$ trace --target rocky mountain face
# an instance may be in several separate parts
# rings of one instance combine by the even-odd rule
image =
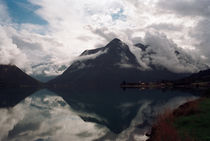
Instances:
[[[41,85],[42,84],[30,76],[28,75],[17,67],[13,65],[0,65],[0,88],[3,87],[3,88],[8,87],[36,87]]]
[[[201,71],[199,70],[204,70],[209,69],[209,66],[201,62],[198,58],[194,58],[190,55],[184,50],[174,45],[170,46],[167,46],[161,45],[161,47],[157,45],[157,46],[153,44],[153,46],[148,45],[144,45],[140,43],[133,45],[139,50],[132,51],[133,53],[139,61],[142,67],[146,69],[166,69],[169,71],[177,73],[184,73],[186,72],[191,73],[195,73]]]
[[[67,70],[61,75],[52,80],[47,83],[48,86],[64,87],[79,88],[96,88],[119,87],[120,83],[124,81],[129,82],[150,81],[171,80],[183,78],[190,75],[190,73],[187,73],[172,71],[170,67],[172,66],[170,63],[168,68],[167,60],[163,63],[158,63],[155,59],[159,60],[163,59],[156,55],[161,51],[154,48],[149,45],[144,45],[140,43],[134,45],[134,49],[140,50],[140,52],[135,52],[127,45],[120,40],[116,38],[109,43],[104,47],[84,51],[79,57],[79,59],[75,60]],[[41,83],[26,74],[21,70],[15,66],[7,65],[0,65],[0,87],[22,87],[37,86]],[[181,65],[176,67],[183,70],[182,66],[188,65],[190,69],[197,65],[199,70],[203,70],[209,67],[201,63],[195,61],[189,56],[185,54],[177,49],[173,49],[172,51],[176,61]],[[139,59],[147,63],[147,68],[141,63]],[[138,58],[138,54],[139,53],[141,58]]]
[[[63,74],[52,80],[48,82],[49,85],[53,85],[57,87],[61,87],[64,86],[68,87],[87,88],[97,88],[114,87],[118,87],[122,81],[133,82],[145,81],[149,81],[170,80],[177,79],[190,75],[186,73],[175,73],[170,71],[163,67],[157,67],[151,64],[152,69],[148,70],[143,70],[135,55],[132,53],[127,45],[118,39],[114,39],[104,47],[96,49],[84,51],[80,56],[80,59],[76,60]],[[145,52],[149,46],[145,46],[142,44],[136,44],[136,48],[140,48]]]
[[[198,83],[203,82],[201,83],[206,82],[210,83],[210,69],[206,69],[208,70],[203,70],[197,73],[195,73],[191,75],[188,77],[186,77],[182,79],[175,81],[175,83],[182,84],[183,84]],[[209,84],[208,85],[209,87]]]
[[[204,81],[210,81],[210,69],[206,69],[208,70],[204,70],[197,73],[193,74],[189,77],[188,78],[196,80],[196,79],[200,79]]]

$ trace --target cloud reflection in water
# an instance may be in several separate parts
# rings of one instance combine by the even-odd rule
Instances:
[[[123,131],[118,134],[112,132],[107,126],[97,123],[93,121],[84,120],[84,116],[87,119],[96,119],[96,121],[102,121],[98,123],[108,123],[110,119],[107,119],[99,114],[93,112],[89,112],[85,111],[86,107],[91,106],[86,103],[80,103],[76,102],[82,107],[80,111],[72,108],[62,97],[55,94],[47,90],[41,90],[26,98],[18,104],[12,108],[0,108],[0,140],[5,141],[44,141],[77,141],[108,140],[125,141],[129,140],[134,141],[142,141],[146,139],[144,133],[149,129],[150,125],[153,121],[156,114],[162,111],[166,108],[174,108],[183,103],[187,100],[196,98],[196,96],[188,95],[172,97],[165,101],[159,101],[154,102],[154,99],[148,98],[144,98],[137,100],[134,102],[130,101],[126,103],[123,103],[114,105],[116,109],[120,111],[122,119],[126,119],[130,114],[130,110],[133,107],[138,107],[137,113],[133,119],[131,119],[131,123]]]
[[[103,127],[103,128],[94,123],[88,122],[84,122],[71,108],[61,97],[53,94],[48,91],[42,90],[27,98],[20,103],[14,107],[9,109],[0,109],[0,123],[1,127],[0,132],[0,140],[19,140],[24,141],[47,140],[54,141],[58,140],[63,141],[72,140],[76,141],[77,140],[93,140],[99,137],[104,135],[107,131],[107,129]]]

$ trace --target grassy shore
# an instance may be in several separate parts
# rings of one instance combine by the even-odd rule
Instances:
[[[210,98],[204,98],[204,99],[197,101],[199,102],[195,104],[198,105],[194,108],[196,108],[196,112],[192,114],[186,115],[188,116],[182,115],[178,117],[174,119],[174,126],[177,130],[179,134],[182,138],[187,134],[194,140],[199,141],[210,141]]]
[[[173,111],[168,110],[162,114],[158,116],[158,118],[155,124],[153,125],[152,130],[149,141],[210,141],[210,98],[200,98],[200,99],[188,102],[180,106],[180,107]]]

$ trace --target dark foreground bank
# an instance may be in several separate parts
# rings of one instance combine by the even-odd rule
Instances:
[[[188,102],[182,105],[175,110],[173,111],[168,110],[163,113],[163,114],[159,115],[157,120],[155,124],[153,126],[149,135],[149,137],[148,141],[206,141],[210,140],[210,98],[202,98],[192,101]]]

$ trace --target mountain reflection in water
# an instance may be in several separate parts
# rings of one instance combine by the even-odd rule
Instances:
[[[147,139],[144,135],[151,125],[154,120],[156,115],[165,109],[171,108],[172,109],[187,101],[187,100],[194,99],[198,96],[186,92],[174,91],[148,90],[141,91],[136,89],[131,89],[124,91],[120,89],[109,91],[79,91],[66,89],[49,91],[45,89],[36,92],[29,96],[22,96],[22,101],[13,106],[14,102],[10,105],[8,100],[7,103],[7,108],[5,105],[0,107],[0,140],[5,141],[14,141],[18,140],[25,141],[57,141],[55,140],[64,141],[74,141],[109,140],[120,140],[118,141],[137,140],[139,141]],[[18,90],[14,90],[14,94],[10,91],[4,90],[5,91],[0,90],[0,95],[12,95],[18,96]],[[5,98],[4,101],[0,100],[0,106],[4,102],[5,104]]]

